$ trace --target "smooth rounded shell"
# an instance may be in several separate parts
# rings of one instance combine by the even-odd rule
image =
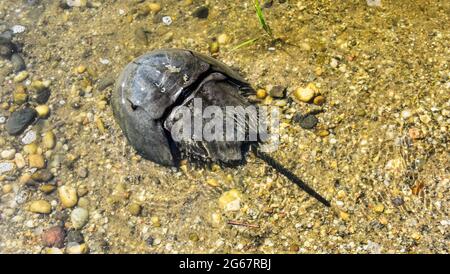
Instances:
[[[127,65],[118,79],[112,98],[112,106],[115,117],[130,143],[143,157],[163,165],[175,165],[174,152],[174,145],[170,141],[170,137],[163,127],[164,119],[166,113],[176,101],[178,97],[206,73],[217,72],[224,74],[239,85],[249,85],[239,75],[224,64],[210,57],[191,51],[179,49],[168,49],[154,51],[139,57]]]

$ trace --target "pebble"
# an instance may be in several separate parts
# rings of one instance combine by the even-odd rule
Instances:
[[[13,102],[18,105],[21,105],[28,101],[28,96],[25,92],[21,91],[19,92],[15,92],[13,95]]]
[[[373,207],[373,211],[377,213],[381,213],[383,212],[385,208],[383,204],[379,203],[381,204],[378,204]]]
[[[16,151],[13,147],[12,149],[8,149],[4,150],[0,153],[1,158],[5,159],[6,160],[10,160],[14,159]]]
[[[142,209],[140,205],[137,203],[132,203],[128,206],[128,210],[133,216],[137,216],[140,215]]]
[[[219,44],[224,45],[228,44],[231,40],[231,39],[227,34],[223,33],[218,36],[217,41]]]
[[[6,194],[12,192],[13,188],[11,184],[5,184],[4,186],[3,184],[2,191],[5,195]]]
[[[315,91],[312,89],[307,87],[305,88],[297,88],[294,92],[294,94],[295,98],[303,102],[308,102],[312,100],[315,94]]]
[[[206,181],[207,184],[213,187],[215,187],[219,186],[219,184],[218,180],[217,180],[213,178],[208,178]]]
[[[45,200],[34,200],[36,201],[32,201],[29,206],[29,211],[33,212],[34,213],[49,214],[52,210],[51,206],[49,202]]]
[[[397,197],[393,199],[392,200],[393,205],[398,206],[402,206],[404,204],[404,200],[400,197]]]
[[[12,171],[13,169],[14,171],[14,167],[15,165],[11,162],[0,162],[0,174]]]
[[[220,47],[218,42],[216,41],[214,41],[210,43],[209,46],[209,52],[212,54],[219,52]]]
[[[297,116],[297,114],[294,118],[294,121],[299,123],[302,128],[305,129],[312,129],[317,125],[318,121],[318,120],[315,116],[311,114],[306,114],[308,115],[300,115],[300,117]]]
[[[258,89],[256,92],[256,97],[260,99],[262,99],[266,98],[267,94],[266,90],[264,89]]]
[[[98,87],[97,87],[99,91],[102,91],[108,87],[113,85],[115,83],[115,79],[112,77],[108,77],[101,79],[98,84]]]
[[[36,153],[38,148],[36,144],[34,143],[29,143],[31,144],[26,144],[23,148],[24,152],[27,154],[34,154]]]
[[[88,251],[88,247],[86,243],[81,244],[70,242],[67,245],[66,249],[66,253],[69,254],[86,254]]]
[[[33,130],[29,130],[31,131],[26,132],[24,136],[21,140],[23,144],[28,145],[29,145],[36,141],[37,137],[37,135],[35,131]],[[37,150],[37,145],[36,147],[36,152]]]
[[[48,247],[43,250],[44,254],[63,254],[63,251],[59,248],[54,247],[48,248]]]
[[[54,175],[48,170],[44,169],[45,170],[39,170],[32,174],[31,177],[34,181],[39,182],[47,182],[53,179]]]
[[[39,118],[44,118],[48,117],[50,110],[48,106],[46,105],[39,105],[35,107],[35,109]]]
[[[45,104],[48,100],[51,94],[49,89],[44,89],[44,90],[36,92],[37,93],[33,95],[32,98],[36,103],[41,104]]]
[[[84,242],[84,238],[82,233],[80,231],[76,230],[71,230],[67,233],[66,240],[67,242],[78,243],[82,243]]]
[[[87,4],[87,0],[66,0],[67,5],[70,7],[85,7]]]
[[[271,96],[275,98],[281,98],[285,97],[286,89],[285,87],[279,85],[275,85],[274,87],[270,89],[269,94]]]
[[[161,225],[159,217],[155,216],[152,216],[150,220],[153,226],[156,227],[160,227]]]
[[[56,186],[51,184],[43,184],[39,186],[39,190],[44,193],[47,194],[52,193],[56,188]]]
[[[26,65],[24,60],[20,54],[15,53],[11,55],[10,60],[13,67],[13,71],[15,72],[19,72],[24,70],[26,69]]]
[[[192,15],[193,15],[193,17],[201,19],[206,19],[208,16],[209,15],[209,11],[208,7],[204,6],[202,6],[195,10]]]
[[[75,206],[77,204],[78,198],[76,189],[72,187],[67,185],[62,186],[58,188],[58,193],[60,201],[64,208],[71,208]]]
[[[19,83],[23,81],[28,78],[29,75],[27,71],[22,71],[18,73],[13,79],[14,82]]]
[[[45,167],[45,160],[43,156],[39,154],[32,154],[28,156],[29,166],[32,168],[36,168],[40,169]]]
[[[160,11],[161,11],[161,5],[158,3],[149,3],[148,6],[152,12],[156,14],[157,13]]]
[[[315,97],[313,101],[314,104],[320,106],[324,104],[326,100],[324,96],[320,95],[316,97]]]
[[[24,26],[20,25],[15,25],[11,27],[11,31],[15,34],[23,33],[24,32],[26,28]]]
[[[11,114],[6,123],[6,129],[9,135],[18,135],[22,133],[35,119],[37,114],[35,110],[33,108],[29,108],[27,107],[16,111]]]
[[[73,210],[70,216],[71,221],[74,228],[76,229],[80,229],[85,226],[88,221],[89,216],[89,212],[86,209],[78,207]]]
[[[64,229],[60,226],[54,226],[44,231],[41,236],[42,241],[44,246],[49,247],[55,247],[62,248],[64,245],[64,241],[65,233]]]
[[[320,129],[322,130],[318,130],[316,133],[316,135],[318,135],[320,137],[325,137],[329,135],[330,134],[328,130],[324,129]]]
[[[163,24],[167,25],[171,25],[173,21],[172,22],[172,18],[169,16],[166,16],[162,17],[162,20]]]
[[[42,139],[42,143],[44,147],[45,148],[49,149],[53,149],[54,148],[56,144],[56,140],[55,135],[52,131],[49,131],[45,133]]]
[[[219,207],[223,209],[225,211],[238,211],[240,208],[241,204],[242,194],[236,189],[232,189],[228,191],[223,193],[219,199]]]

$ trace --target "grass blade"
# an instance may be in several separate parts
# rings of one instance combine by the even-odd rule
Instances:
[[[270,28],[266,22],[260,5],[259,0],[254,0],[254,5],[258,19],[259,19],[260,24],[262,27],[266,32],[270,36],[272,36],[272,32]]]

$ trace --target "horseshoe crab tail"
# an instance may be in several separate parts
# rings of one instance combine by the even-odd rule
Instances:
[[[327,207],[331,206],[330,202],[323,197],[294,174],[290,171],[284,167],[277,161],[267,154],[261,151],[257,147],[251,146],[256,156],[265,162],[277,171],[286,177],[291,181],[299,186],[303,190],[310,195]]]

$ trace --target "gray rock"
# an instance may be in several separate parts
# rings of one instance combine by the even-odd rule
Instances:
[[[22,133],[35,119],[37,115],[36,111],[32,108],[27,107],[16,111],[11,114],[6,123],[6,129],[9,135],[18,135]]]

